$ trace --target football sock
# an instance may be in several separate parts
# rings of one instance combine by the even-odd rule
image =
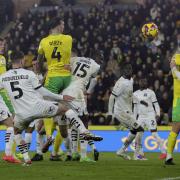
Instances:
[[[163,147],[163,141],[159,136],[157,132],[152,132],[152,135],[155,139],[158,144],[158,145],[160,149],[161,153],[166,153],[165,149]]]
[[[32,133],[25,133],[25,141],[27,145],[29,151],[31,143],[32,139]]]
[[[44,125],[46,133],[47,138],[48,137],[51,137],[53,130],[54,126],[54,122],[52,118],[44,118]]]
[[[23,156],[24,160],[26,161],[30,160],[28,153],[28,148],[26,143],[23,139],[21,134],[17,134],[16,136],[15,134],[15,140],[18,147],[20,151]]]
[[[172,158],[172,154],[176,143],[176,139],[178,135],[179,134],[174,133],[176,132],[171,131],[168,137],[167,153],[167,159],[166,157],[167,160],[171,158]]]
[[[83,135],[81,133],[80,135],[80,152],[81,158],[83,158],[87,157],[87,145],[88,141],[82,140]]]
[[[78,131],[74,128],[72,126],[71,131],[71,136],[72,148],[71,146],[72,150],[72,153],[77,153],[78,151]]]
[[[85,133],[89,131],[85,128],[85,127],[83,123],[76,113],[72,110],[71,109],[67,111],[66,112],[65,114],[67,118],[70,122],[70,126],[71,125],[77,128],[80,133]]]
[[[70,148],[71,144],[69,136],[66,138],[64,138],[64,142],[66,149],[66,154],[70,156],[72,155],[71,152],[71,146]]]
[[[43,155],[41,154],[43,154],[42,151],[43,144],[44,140],[44,136],[46,135],[40,135],[38,132],[36,138],[36,144],[37,142],[36,146],[36,150],[37,154]]]
[[[135,139],[135,153],[138,154],[139,154],[142,147],[142,140],[143,132],[137,132]]]
[[[53,150],[52,154],[55,155],[57,155],[59,151],[59,147],[60,147],[63,141],[63,139],[61,135],[59,130],[57,130],[57,133],[55,137]]]
[[[126,140],[125,141],[123,145],[122,150],[125,151],[135,138],[136,135],[131,133],[130,133]]]
[[[93,140],[89,140],[88,143],[93,151],[94,149],[95,151],[96,147]]]
[[[8,127],[6,131],[5,138],[5,154],[8,156],[12,155],[12,149],[14,137],[14,128],[12,127]]]

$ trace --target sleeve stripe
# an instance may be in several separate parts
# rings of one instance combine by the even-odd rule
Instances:
[[[116,98],[118,96],[116,94],[112,92],[112,96],[113,94]]]
[[[151,102],[153,103],[157,103],[159,101],[153,101],[155,102]]]
[[[33,89],[36,90],[42,87],[44,85],[41,85],[35,88]]]

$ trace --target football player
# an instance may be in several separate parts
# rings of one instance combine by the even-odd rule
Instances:
[[[46,88],[52,92],[58,94],[62,92],[62,90],[66,88],[69,84],[71,80],[70,63],[71,52],[72,44],[72,36],[63,34],[64,28],[64,22],[62,19],[58,18],[53,18],[48,25],[50,30],[50,34],[46,37],[42,39],[39,45],[38,54],[38,60],[47,70],[45,85]],[[44,122],[45,127],[47,136],[49,137],[47,144],[43,151],[46,152],[48,149],[48,145],[49,145],[53,142],[52,137],[53,130],[54,130],[56,125],[52,119],[49,119]],[[55,145],[54,150],[57,150],[52,152],[50,160],[59,160],[58,151],[61,141],[61,137],[59,133],[59,131],[56,137],[54,145]],[[63,124],[60,126],[60,130],[62,137],[65,139],[63,140],[69,142],[67,131],[67,126]],[[46,59],[46,63],[41,60]]]
[[[23,66],[24,56],[22,52],[14,52],[11,54],[12,64],[12,69],[0,76],[0,89],[6,89],[11,100],[14,108],[15,109],[14,126],[15,141],[20,151],[23,155],[24,161],[26,165],[32,164],[28,154],[28,150],[27,143],[23,139],[21,134],[24,129],[35,119],[47,117],[53,117],[59,115],[65,115],[70,124],[75,126],[83,134],[83,138],[87,140],[91,139],[97,141],[101,141],[102,139],[101,137],[97,137],[89,133],[76,113],[65,105],[61,103],[56,103],[62,101],[70,102],[74,99],[72,96],[64,95],[58,95],[51,92],[45,88],[40,84],[38,79],[34,72],[22,68]],[[45,100],[39,97],[39,93],[44,97],[49,97],[52,101]],[[56,100],[57,102],[52,102]]]
[[[113,89],[109,99],[108,112],[109,116],[111,115],[117,119],[121,124],[131,130],[128,137],[124,143],[122,148],[121,148],[117,151],[117,155],[127,160],[131,160],[131,157],[126,154],[126,150],[131,143],[132,143],[136,136],[137,132],[141,132],[144,130],[141,125],[138,124],[132,111],[133,93],[133,87],[132,70],[132,66],[129,64],[126,64],[122,65],[122,75],[116,83]]]
[[[134,102],[133,100],[134,108],[134,112],[136,112],[135,117],[137,118],[137,122],[144,128],[146,127],[151,131],[152,135],[158,144],[159,148],[160,148],[161,154],[159,158],[162,159],[166,158],[166,152],[163,146],[163,141],[159,136],[157,132],[157,120],[159,120],[160,116],[160,108],[155,94],[153,90],[150,89],[146,86],[148,86],[147,79],[145,78],[139,80],[139,85],[140,89],[134,92]],[[141,145],[143,132],[138,132],[135,145],[136,144],[137,144]],[[141,159],[139,160],[143,159],[143,157],[139,152],[135,151],[134,158],[136,160]],[[142,102],[142,101],[144,101],[143,105]]]

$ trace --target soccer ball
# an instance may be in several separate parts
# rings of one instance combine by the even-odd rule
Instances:
[[[142,33],[144,37],[144,38],[155,39],[153,38],[157,37],[158,33],[158,26],[154,23],[150,22],[152,23],[147,23],[143,25],[142,29]]]

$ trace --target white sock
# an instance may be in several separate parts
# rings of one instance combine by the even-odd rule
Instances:
[[[135,139],[135,154],[139,154],[142,147],[142,140],[143,132],[137,132]]]
[[[81,136],[84,136],[80,134],[80,140],[81,138],[80,143],[80,152],[81,158],[86,158],[87,156],[87,145],[88,141],[82,140]]]
[[[125,141],[122,148],[121,148],[124,152],[128,147],[131,143],[132,143],[135,138],[136,135],[131,133],[130,133],[126,140]]]
[[[71,149],[72,153],[77,153],[78,151],[78,130],[77,132],[76,128],[72,127],[71,130]]]
[[[168,160],[172,158],[172,154],[167,153],[166,161],[167,160]]]
[[[71,148],[71,139],[70,135],[71,137],[70,129],[68,129],[68,137],[64,138],[64,142],[66,149],[67,155],[71,156],[72,155]]]
[[[72,110],[71,109],[67,111],[66,112],[65,114],[70,123],[70,125],[71,125],[77,128],[80,133],[85,133],[89,131],[85,128],[85,127],[83,123],[76,113]]]
[[[166,152],[163,146],[163,141],[159,136],[157,132],[152,132],[152,135],[155,139],[158,144],[158,145],[160,149],[161,153],[166,153]]]
[[[89,140],[88,143],[90,146],[92,151],[96,149],[96,147],[93,140]]]
[[[8,127],[6,131],[5,138],[5,154],[8,156],[12,155],[12,149],[14,137],[14,128],[12,127]]]
[[[32,133],[25,133],[25,141],[27,144],[28,149],[29,151],[30,147],[32,140]]]
[[[14,136],[15,138],[16,143],[21,153],[22,154],[25,161],[25,162],[29,160],[30,160],[28,153],[28,148],[26,143],[23,139],[21,134],[18,134]]]
[[[42,155],[43,154],[42,151],[43,143],[44,139],[44,135],[39,135],[41,134],[37,133],[36,140],[36,153]]]

